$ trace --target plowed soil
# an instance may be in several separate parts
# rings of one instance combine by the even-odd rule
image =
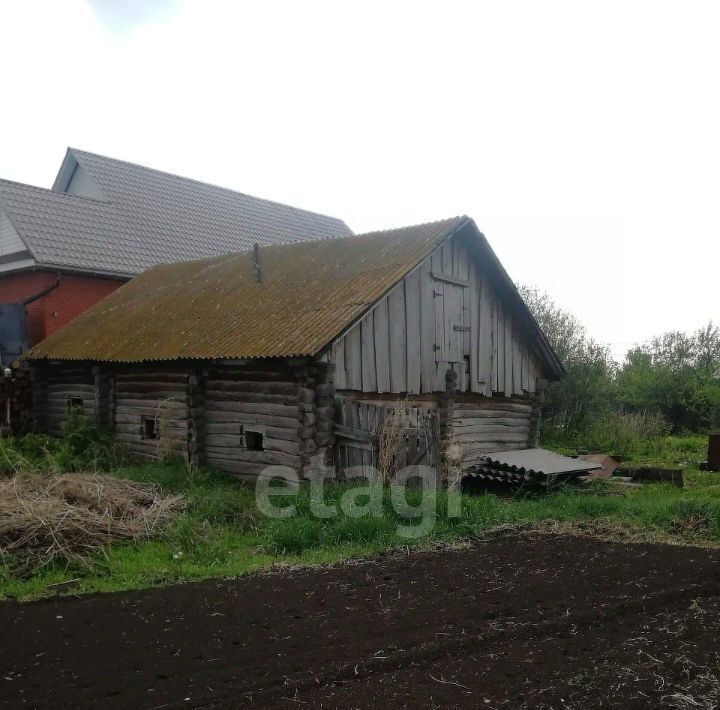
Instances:
[[[714,708],[720,704],[720,552],[690,547],[609,544],[586,538],[512,534],[473,543],[469,548],[387,556],[354,564],[254,576],[232,581],[212,581],[137,592],[62,598],[25,604],[0,603],[0,708],[126,708],[141,709],[271,707],[326,708],[434,707],[501,708]]]

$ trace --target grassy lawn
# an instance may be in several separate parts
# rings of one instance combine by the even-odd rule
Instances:
[[[206,469],[188,471],[182,464],[170,463],[118,468],[114,476],[157,483],[166,493],[182,493],[189,503],[162,538],[136,544],[115,544],[93,558],[91,566],[50,566],[28,577],[15,577],[6,558],[0,568],[0,597],[26,599],[53,593],[127,590],[211,577],[234,577],[276,565],[323,564],[404,546],[424,546],[477,536],[499,528],[518,525],[561,531],[584,532],[631,541],[663,541],[687,544],[720,545],[720,474],[698,472],[697,464],[703,456],[707,440],[702,437],[671,437],[651,451],[638,451],[630,464],[683,465],[686,471],[686,486],[683,490],[663,483],[629,488],[611,482],[582,487],[568,485],[548,492],[521,491],[505,495],[462,496],[460,517],[448,517],[448,493],[438,493],[435,522],[429,535],[410,540],[398,535],[398,524],[415,525],[414,521],[395,513],[387,490],[382,491],[382,515],[351,518],[341,512],[334,518],[318,519],[311,514],[309,492],[303,488],[297,497],[274,499],[274,505],[296,505],[297,515],[283,519],[270,519],[259,513],[252,489]],[[349,486],[334,485],[325,487],[325,504],[337,503]],[[410,505],[421,505],[420,492],[406,493]]]

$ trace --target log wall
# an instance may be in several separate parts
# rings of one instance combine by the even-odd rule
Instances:
[[[190,452],[196,440],[191,418],[196,412],[192,409],[191,390],[193,373],[190,369],[149,368],[126,368],[118,370],[113,377],[114,426],[117,440],[133,455],[153,459],[174,452],[184,456]],[[154,420],[156,439],[148,430],[148,420]]]
[[[204,394],[205,406],[204,429],[204,453],[206,462],[220,469],[245,477],[253,478],[269,465],[283,465],[298,470],[301,460],[299,444],[300,416],[299,398],[300,384],[291,368],[268,368],[220,366],[205,370]],[[262,450],[253,450],[253,444],[258,445],[257,434],[262,435]]]
[[[99,413],[99,406],[93,369],[89,366],[69,364],[52,368],[38,376],[38,388],[35,393],[35,400],[33,406],[40,410],[35,429],[57,436],[61,435],[61,426],[71,407],[71,401],[76,403],[83,415],[95,419]]]
[[[500,397],[487,398],[456,395],[452,410],[453,435],[463,451],[462,464],[467,466],[477,463],[482,456],[492,451],[523,449],[530,447],[531,421],[535,411],[533,403],[523,400]]]

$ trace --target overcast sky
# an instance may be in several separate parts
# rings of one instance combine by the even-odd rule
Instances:
[[[0,177],[49,187],[68,145],[154,167],[340,217],[358,232],[417,223],[465,213],[474,218],[515,280],[543,288],[585,323],[590,333],[620,356],[628,345],[669,329],[691,330],[720,317],[720,105],[720,4],[711,2],[439,2],[401,1],[251,2],[104,0],[0,0],[2,91]]]

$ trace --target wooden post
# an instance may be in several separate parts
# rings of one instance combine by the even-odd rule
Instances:
[[[188,417],[187,450],[188,461],[193,464],[199,465],[205,462],[205,377],[198,367],[188,378]]]
[[[540,426],[542,413],[542,409],[547,381],[539,378],[536,382],[536,394],[532,401],[532,410],[529,421],[530,423],[530,428],[528,436],[528,448],[537,448],[539,441]]]
[[[444,440],[448,438],[452,432],[454,409],[455,396],[457,389],[457,374],[453,369],[448,369],[445,376],[445,391],[439,395],[438,404],[438,414],[441,439]]]
[[[31,411],[28,419],[29,429],[35,433],[42,433],[46,431],[47,397],[47,369],[39,364],[31,364],[29,374],[31,389]]]
[[[438,422],[439,426],[441,459],[436,472],[438,485],[447,486],[450,477],[449,464],[446,450],[451,441],[453,430],[454,407],[458,376],[454,369],[447,369],[445,376],[445,391],[439,396],[438,405]]]
[[[98,428],[105,430],[111,427],[110,398],[110,377],[106,368],[102,366],[98,365],[93,367],[92,371],[94,383],[95,395],[95,422]]]

